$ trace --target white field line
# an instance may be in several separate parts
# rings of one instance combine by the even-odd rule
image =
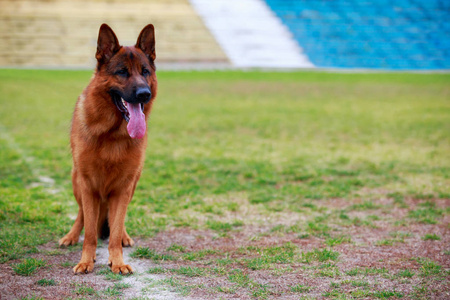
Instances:
[[[40,186],[45,187],[46,192],[52,194],[59,193],[64,190],[55,186],[55,180],[46,174],[39,161],[33,156],[28,153],[28,151],[15,142],[14,137],[9,133],[7,128],[2,124],[0,122],[0,139],[5,141],[8,148],[16,152],[23,160],[29,168],[31,170],[32,176],[36,181],[29,185],[28,187],[31,188]]]
[[[145,259],[135,259],[130,257],[130,255],[134,250],[137,245],[133,247],[123,247],[124,262],[132,267],[134,272],[131,276],[124,276],[120,282],[131,285],[131,287],[126,289],[124,294],[121,299],[146,299],[165,300],[188,299],[194,299],[191,297],[183,297],[179,294],[169,291],[170,287],[158,282],[167,278],[167,276],[158,274],[152,274],[147,272],[151,267],[159,266],[152,261]],[[109,254],[108,251],[106,241],[97,247],[95,268],[97,268],[101,265],[107,266]]]

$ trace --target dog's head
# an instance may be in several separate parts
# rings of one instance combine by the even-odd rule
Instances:
[[[104,81],[102,84],[106,84],[113,104],[126,122],[128,122],[127,128],[129,135],[133,138],[141,138],[145,135],[146,127],[146,117],[150,110],[151,101],[156,97],[157,85],[154,62],[156,57],[155,50],[155,39],[154,28],[151,24],[144,27],[139,36],[135,46],[127,47],[121,46],[113,30],[107,24],[102,24],[100,28],[97,45],[96,60],[97,58],[97,72]]]

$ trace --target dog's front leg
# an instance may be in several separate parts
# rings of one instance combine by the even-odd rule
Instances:
[[[122,239],[125,228],[124,224],[128,205],[131,200],[132,192],[121,192],[116,194],[112,194],[109,199],[109,213],[110,227],[109,256],[109,260],[108,262],[113,272],[117,274],[127,274],[133,272],[131,266],[125,264],[123,260]]]
[[[97,225],[99,213],[100,203],[100,198],[92,192],[83,193],[82,197],[83,205],[85,235],[82,252],[82,256],[80,261],[73,269],[74,273],[87,273],[93,271],[96,255],[97,239]]]

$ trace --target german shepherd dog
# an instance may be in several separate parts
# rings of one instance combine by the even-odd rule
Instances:
[[[132,246],[134,242],[127,233],[124,224],[128,204],[130,203],[143,167],[147,142],[146,125],[151,109],[152,103],[157,93],[157,81],[155,71],[155,38],[153,25],[149,24],[141,31],[135,46],[125,47],[120,45],[115,34],[108,25],[102,24],[99,31],[96,54],[97,64],[96,71],[90,82],[78,99],[73,116],[71,131],[71,145],[73,160],[72,181],[74,195],[79,206],[78,215],[70,232],[59,240],[59,246],[66,246],[76,244],[83,226],[85,230],[81,261],[73,268],[74,274],[93,272],[96,255],[97,240],[105,226],[110,235],[108,263],[114,273],[129,274],[134,270],[123,261],[122,246]]]

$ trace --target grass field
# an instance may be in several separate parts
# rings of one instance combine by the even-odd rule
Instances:
[[[129,209],[126,224],[129,233],[139,243],[130,254],[136,261],[153,265],[147,271],[158,278],[146,281],[137,298],[158,298],[151,290],[158,285],[180,297],[262,299],[312,299],[321,298],[342,299],[363,298],[448,299],[450,291],[450,74],[339,74],[312,72],[162,72],[158,73],[159,94],[149,121],[149,143],[144,171]],[[38,299],[56,292],[62,298],[112,299],[130,297],[128,291],[135,288],[110,272],[102,265],[97,264],[94,274],[70,277],[71,268],[81,257],[80,245],[65,249],[57,249],[57,240],[69,230],[78,209],[71,192],[69,134],[71,116],[77,96],[88,83],[92,72],[80,71],[0,70],[0,274],[0,292],[7,298]]]

